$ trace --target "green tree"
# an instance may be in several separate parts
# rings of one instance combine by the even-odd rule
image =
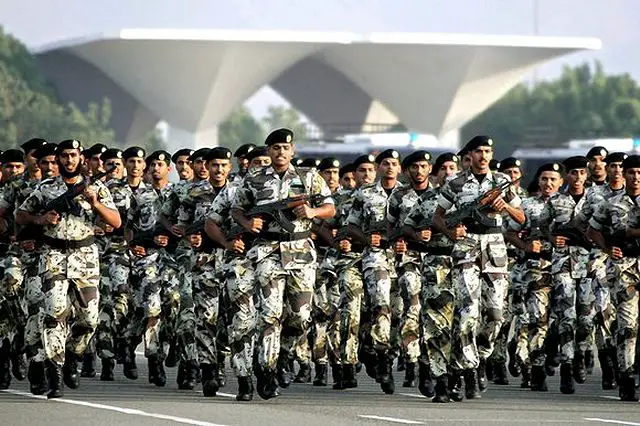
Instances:
[[[242,106],[234,110],[226,120],[219,125],[218,130],[218,140],[219,144],[234,150],[243,144],[252,143],[259,145],[263,142],[265,135],[260,123],[254,118],[246,107]]]
[[[303,141],[307,139],[308,133],[308,129],[307,124],[303,122],[298,111],[292,108],[279,105],[280,106],[270,105],[267,110],[267,114],[262,121],[264,128],[267,133],[278,128],[286,127],[292,130],[294,134],[294,140]]]

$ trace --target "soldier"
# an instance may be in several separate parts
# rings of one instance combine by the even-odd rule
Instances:
[[[103,161],[105,161],[101,158],[102,154],[109,148],[107,146],[101,143],[97,143],[92,146],[84,151],[84,155],[88,165],[91,176],[98,174],[104,171],[104,166]]]
[[[587,186],[593,185],[600,186],[606,184],[607,175],[605,158],[607,157],[608,153],[607,149],[601,146],[595,146],[589,150],[586,156],[588,160],[589,177]]]
[[[531,366],[531,379],[530,386],[532,391],[547,391],[546,376],[544,367],[545,361],[544,344],[549,326],[551,298],[551,271],[552,247],[549,241],[548,230],[548,225],[544,223],[542,214],[546,204],[549,200],[558,190],[563,183],[562,174],[562,166],[557,163],[548,163],[541,166],[536,173],[539,181],[540,194],[523,199],[522,208],[525,213],[526,220],[524,224],[520,224],[513,220],[508,220],[506,238],[513,245],[524,253],[522,263],[522,274],[519,279],[513,281],[513,304],[515,308],[522,303],[526,304],[528,324],[525,329],[528,334],[528,354],[526,358],[530,360]],[[526,357],[519,355],[521,360]]]
[[[598,204],[589,222],[593,239],[598,246],[609,254],[607,269],[615,271],[614,285],[612,291],[616,306],[618,323],[616,332],[617,348],[617,358],[619,366],[619,396],[622,401],[638,401],[634,375],[634,366],[636,355],[636,345],[638,329],[639,297],[638,283],[640,279],[637,262],[640,251],[637,240],[640,236],[640,211],[636,202],[640,194],[640,156],[632,155],[623,160],[623,166],[626,183],[625,191],[614,195]]]
[[[364,185],[353,193],[354,201],[348,219],[348,231],[353,238],[366,245],[363,255],[362,266],[371,317],[371,330],[366,338],[376,354],[376,377],[384,393],[392,394],[395,389],[392,372],[393,356],[392,350],[399,346],[399,336],[394,333],[392,342],[392,331],[397,332],[402,310],[394,262],[395,256],[387,237],[388,230],[387,213],[388,198],[393,190],[402,186],[397,180],[400,170],[400,156],[397,151],[390,149],[382,152],[376,158],[378,179],[375,183]],[[370,363],[365,357],[365,364]]]
[[[259,238],[246,255],[256,263],[256,277],[261,288],[263,298],[260,313],[262,328],[258,361],[261,370],[257,372],[257,392],[264,400],[278,396],[276,373],[280,347],[290,350],[297,339],[304,335],[309,325],[316,266],[316,254],[310,233],[313,218],[328,219],[336,213],[328,187],[316,171],[297,169],[290,163],[294,152],[293,143],[293,133],[287,129],[278,129],[269,134],[265,142],[273,165],[247,175],[234,200],[232,213],[234,220],[249,232],[257,234]],[[276,221],[264,223],[262,219],[247,217],[251,207],[264,205],[291,197],[306,196],[314,198],[311,204],[303,204],[293,209],[295,216],[293,232],[288,232]],[[291,310],[287,330],[281,345],[280,341],[283,307],[285,294]]]
[[[63,375],[65,384],[72,388],[78,388],[77,362],[82,357],[98,323],[99,277],[99,261],[97,247],[94,242],[94,223],[98,219],[117,229],[121,224],[121,219],[107,188],[99,181],[84,188],[84,192],[72,200],[76,207],[74,211],[45,211],[49,202],[66,193],[68,184],[80,185],[84,178],[80,175],[81,145],[77,140],[65,140],[58,145],[56,152],[60,176],[43,181],[37,189],[33,191],[18,210],[15,221],[20,225],[34,224],[42,227],[44,245],[40,259],[40,271],[45,298],[44,325],[43,338],[49,382],[48,398],[57,398],[63,395]],[[67,317],[72,306],[75,313],[70,333],[67,337]],[[73,306],[68,305],[69,297]]]
[[[355,173],[355,169],[353,164],[346,164],[340,168],[339,174],[340,180],[340,188],[345,189],[353,190],[356,186]]]
[[[171,158],[171,160],[175,165],[178,176],[180,181],[191,181],[194,177],[194,173],[191,162],[189,159],[194,152],[194,150],[186,148],[184,148],[175,152]]]
[[[234,172],[229,175],[229,181],[235,183],[239,183],[246,175],[250,167],[250,161],[248,155],[252,151],[257,148],[255,144],[250,143],[248,144],[243,144],[234,152],[233,157],[236,158],[238,168],[237,172]]]
[[[25,154],[27,167],[26,168],[26,173],[28,180],[35,180],[39,181],[41,178],[41,173],[39,167],[38,169],[37,160],[33,155],[36,149],[46,144],[46,140],[39,138],[33,138],[20,145]]]
[[[492,189],[507,186],[510,178],[498,172],[489,172],[489,163],[493,154],[493,140],[486,136],[475,136],[465,146],[471,159],[471,167],[443,185],[433,220],[434,227],[456,242],[452,254],[454,262],[453,280],[456,285],[456,306],[460,311],[460,335],[462,342],[462,351],[455,367],[464,371],[466,398],[479,398],[478,388],[485,390],[487,386],[485,372],[486,360],[493,350],[493,346],[503,321],[504,300],[508,285],[506,248],[502,232],[502,214],[507,214],[519,223],[524,222],[524,215],[520,207],[521,199],[512,190],[490,193]],[[460,211],[458,223],[446,223],[444,214],[453,207]],[[480,212],[476,209],[467,214],[466,206],[480,197],[486,204]],[[484,200],[491,193],[492,199]]]

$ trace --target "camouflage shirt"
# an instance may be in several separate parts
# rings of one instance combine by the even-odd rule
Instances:
[[[435,212],[438,205],[438,198],[440,194],[440,188],[432,188],[422,194],[410,211],[403,224],[416,230],[430,226]],[[432,229],[432,238],[425,244],[430,247],[447,248],[452,248],[454,244],[452,240],[445,235]]]
[[[588,223],[593,214],[597,205],[604,200],[608,199],[625,191],[624,186],[620,189],[616,190],[612,189],[610,185],[606,184],[607,185],[594,185],[586,189],[584,197],[585,201],[583,206],[577,218],[584,223]]]
[[[380,180],[373,183],[364,185],[354,191],[352,207],[347,218],[348,223],[354,225],[362,230],[365,234],[369,234],[375,231],[380,233],[385,236],[387,232],[387,209],[390,195],[384,189]],[[398,182],[393,190],[396,191],[404,187]]]
[[[235,183],[227,183],[223,189],[218,194],[213,201],[208,213],[208,218],[212,220],[227,234],[231,228],[235,223],[231,217],[230,211],[239,185]]]
[[[525,224],[520,224],[509,217],[506,222],[506,230],[508,231],[525,234],[524,238],[527,242],[536,239],[542,242],[542,251],[551,253],[552,246],[549,240],[549,234],[548,223],[541,221],[543,211],[548,200],[543,199],[540,195],[523,199],[521,206],[525,214]]]
[[[165,187],[160,190],[156,190],[152,186],[142,184],[134,195],[131,200],[131,206],[127,215],[127,229],[131,229],[134,233],[153,231],[158,224],[160,212],[171,194],[173,185],[169,182]]]

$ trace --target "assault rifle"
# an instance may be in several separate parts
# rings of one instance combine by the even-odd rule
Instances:
[[[260,217],[277,222],[286,232],[291,233],[295,232],[295,225],[293,222],[296,216],[292,216],[291,210],[299,206],[306,204],[313,204],[327,197],[320,194],[312,195],[303,194],[290,197],[278,201],[256,206],[250,209],[245,215],[251,218]]]
[[[551,233],[552,237],[561,236],[567,238],[567,246],[578,246],[582,247],[586,249],[590,249],[593,247],[593,243],[588,240],[585,235],[583,231],[575,224],[575,220],[571,220],[570,222],[564,225],[554,226],[554,227]]]
[[[608,238],[605,238],[608,246],[613,247],[617,247],[621,249],[625,257],[635,257],[640,256],[640,240],[636,238],[630,238],[626,236],[626,231],[618,231],[614,233]]]
[[[447,228],[452,228],[460,224],[464,224],[470,221],[474,221],[486,227],[494,227],[493,223],[488,223],[486,214],[495,200],[499,197],[509,188],[520,180],[520,178],[516,179],[517,180],[505,182],[489,190],[482,194],[474,200],[464,205],[459,209],[444,216],[445,224]]]
[[[82,182],[72,185],[62,194],[46,203],[42,210],[44,212],[54,211],[59,214],[69,213],[76,216],[80,216],[82,210],[79,204],[75,200],[75,198],[82,194],[85,190],[88,187],[115,170],[117,166],[113,166],[107,170],[90,177],[89,178],[85,177]]]
[[[202,238],[202,243],[198,250],[209,251],[214,248],[224,248],[209,237],[205,230],[206,219],[201,219],[196,221],[184,229],[184,237],[188,237],[192,235],[200,234]]]

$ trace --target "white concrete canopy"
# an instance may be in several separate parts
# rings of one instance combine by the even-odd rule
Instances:
[[[365,123],[372,115],[372,103],[376,100],[376,117],[396,118],[414,131],[441,135],[459,128],[496,101],[537,65],[559,56],[586,49],[599,49],[601,44],[598,39],[458,34],[407,33],[370,33],[286,31],[159,29],[123,29],[119,31],[42,46],[34,53],[42,55],[70,54],[92,65],[130,95],[152,116],[159,117],[184,133],[209,133],[235,108],[262,86],[273,82],[292,103],[321,127],[342,117],[341,122]],[[319,67],[312,73],[314,63]]]

